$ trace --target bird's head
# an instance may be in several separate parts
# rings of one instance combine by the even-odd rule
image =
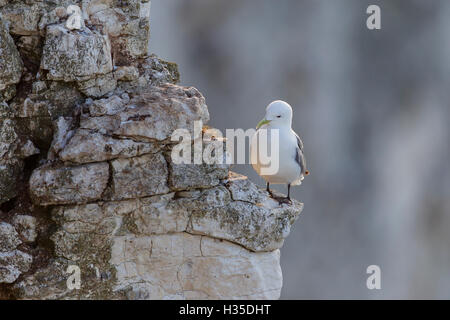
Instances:
[[[292,110],[291,106],[287,103],[281,100],[277,100],[269,104],[266,109],[266,114],[264,119],[259,122],[256,129],[258,129],[264,125],[269,124],[274,127],[287,126],[291,127],[292,121]]]

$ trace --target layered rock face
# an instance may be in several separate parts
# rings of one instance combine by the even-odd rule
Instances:
[[[179,75],[175,65],[148,54],[150,2],[143,0],[125,1],[101,0],[61,1],[0,1],[0,298],[21,299],[277,299],[282,286],[279,249],[302,209],[302,203],[281,206],[245,177],[230,171],[226,164],[177,164],[172,159],[172,151],[176,143],[170,139],[174,130],[184,129],[205,148],[216,142],[195,131],[195,122],[208,123],[209,115],[204,96],[195,88],[176,85]],[[80,30],[66,29],[67,6],[72,4],[80,6],[85,26]],[[80,288],[75,288],[69,284],[77,275],[68,266],[79,268]]]

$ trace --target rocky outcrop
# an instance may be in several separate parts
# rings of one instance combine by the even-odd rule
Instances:
[[[65,28],[64,24],[52,25],[47,27],[46,36],[42,54],[41,69],[48,71],[47,79],[52,80],[58,80],[67,82],[78,81],[84,81],[104,75],[112,72],[113,67],[112,64],[111,49],[108,37],[103,35],[96,31],[92,31],[86,28],[81,32],[75,31],[71,31]]]
[[[206,138],[196,126],[207,123],[210,117],[203,95],[195,88],[176,85],[179,77],[176,65],[147,54],[150,1],[120,1],[98,0],[68,1],[43,2],[8,1],[0,6],[0,67],[0,274],[0,298],[37,299],[271,299],[279,297],[282,284],[279,250],[303,207],[301,203],[280,205],[245,177],[231,172],[229,164],[186,164],[173,161],[171,152],[177,143],[170,138],[175,130],[182,129],[202,144],[201,153],[216,142]],[[70,30],[65,27],[68,16],[65,9],[70,3],[79,5],[85,23],[80,29]],[[81,285],[78,290],[67,285],[70,265],[80,269]]]
[[[1,69],[0,78],[0,99],[1,97],[9,99],[14,95],[15,91],[15,85],[20,81],[23,65],[21,58],[12,38],[9,33],[7,28],[2,20],[0,15],[0,71]]]
[[[17,249],[22,242],[19,234],[12,225],[1,221],[0,226],[0,279],[5,283],[12,283],[18,278],[21,273],[27,271],[30,267],[32,259],[31,255]]]

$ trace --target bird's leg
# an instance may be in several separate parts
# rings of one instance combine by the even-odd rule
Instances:
[[[270,184],[268,181],[267,184],[266,190],[269,194],[272,198],[274,196],[271,190],[270,189]]]
[[[290,189],[291,185],[289,183],[288,185],[288,193],[287,197],[283,198],[282,197],[278,197],[275,199],[279,202],[280,206],[282,204],[292,204],[292,202],[290,198]]]
[[[292,204],[292,202],[290,198],[290,184],[288,184],[288,193],[287,197],[280,197],[273,194],[269,187],[269,183],[267,183],[267,187],[266,190],[269,194],[272,199],[276,200],[279,204],[279,205],[284,204]]]

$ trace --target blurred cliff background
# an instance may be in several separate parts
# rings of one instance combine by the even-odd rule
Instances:
[[[305,209],[281,251],[284,282],[282,298],[358,298],[362,299],[395,298],[450,298],[450,132],[449,128],[450,112],[450,2],[444,0],[426,1],[414,0],[365,1],[357,0],[227,0],[154,0],[152,4],[150,49],[164,58],[179,63],[182,84],[195,86],[205,95],[211,116],[210,125],[223,130],[227,128],[252,128],[264,115],[266,105],[277,98],[290,102],[294,110],[294,128],[304,139],[307,161],[311,174],[300,187],[294,188],[293,196],[305,203]],[[366,9],[371,3],[381,6],[382,29],[374,32],[366,28]],[[373,264],[381,266],[381,290],[368,290],[366,286],[366,267]],[[245,174],[264,188],[264,181],[255,174],[249,165],[234,166],[234,171]],[[280,186],[278,190],[285,193],[286,189]]]

